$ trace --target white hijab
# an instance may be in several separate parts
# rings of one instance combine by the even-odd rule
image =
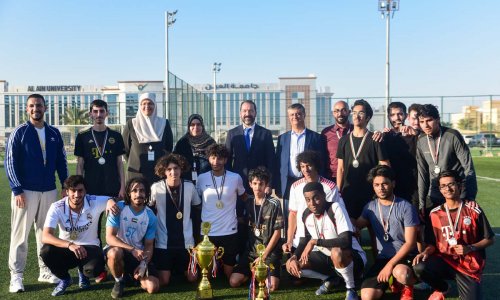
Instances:
[[[157,111],[156,98],[154,93],[144,93],[140,95],[139,102],[139,108],[136,114],[136,117],[132,119],[132,124],[138,139],[139,143],[145,143],[158,142],[162,140],[162,138],[166,123],[166,119],[157,116]],[[142,102],[147,99],[154,103],[154,110],[152,116],[145,116],[141,111],[140,106]]]

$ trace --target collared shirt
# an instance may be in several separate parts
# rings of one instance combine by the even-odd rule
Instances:
[[[247,128],[251,128],[250,135],[249,133],[250,139],[250,144],[251,146],[251,142],[252,142],[255,130],[255,123],[256,125],[255,121],[251,126],[247,126],[244,124],[242,124],[244,133],[245,135],[245,131]]]
[[[338,160],[336,156],[339,142],[340,138],[341,138],[349,133],[353,130],[353,125],[349,123],[347,124],[347,128],[343,128],[335,124],[325,128],[322,130],[321,134],[326,142],[327,156],[327,176],[330,178],[336,178],[338,165]]]
[[[302,175],[300,171],[296,167],[296,156],[304,151],[306,134],[306,129],[304,128],[303,132],[297,133],[292,130],[291,132],[290,151],[290,157],[289,161],[290,165],[289,170],[289,176],[297,177],[301,177]]]

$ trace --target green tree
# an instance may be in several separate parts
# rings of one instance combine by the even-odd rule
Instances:
[[[62,116],[62,118],[64,125],[86,125],[90,124],[90,118],[89,120],[88,110],[84,109],[74,108],[68,106]]]
[[[458,121],[458,128],[462,130],[473,130],[473,125],[474,125],[472,120],[467,118],[463,118]]]

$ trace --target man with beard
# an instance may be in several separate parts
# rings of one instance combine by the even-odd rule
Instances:
[[[9,292],[15,293],[24,291],[23,276],[26,265],[28,250],[28,239],[31,228],[35,224],[38,264],[40,271],[38,282],[58,283],[59,279],[53,275],[43,262],[39,255],[42,247],[42,232],[46,216],[50,206],[57,198],[57,194],[55,172],[57,171],[61,185],[68,175],[66,156],[62,137],[58,129],[47,124],[44,120],[44,114],[47,108],[44,96],[37,94],[32,94],[27,99],[26,108],[29,118],[28,122],[20,125],[10,134],[7,144],[4,165],[12,192],[11,201],[11,225],[9,259],[9,266],[11,277]],[[61,195],[65,195],[64,189]]]
[[[350,110],[346,101],[339,101],[334,104],[333,112],[333,116],[335,120],[335,124],[325,128],[322,130],[321,135],[326,143],[326,156],[327,162],[326,177],[332,181],[337,182],[337,172],[338,160],[336,156],[339,142],[342,137],[349,134],[353,129],[353,125],[349,121]],[[374,132],[373,139],[380,142],[384,136],[378,132]]]
[[[250,100],[245,100],[240,105],[240,116],[242,124],[228,131],[226,142],[226,147],[229,153],[226,166],[227,170],[237,173],[241,176],[247,194],[254,194],[249,184],[248,175],[249,170],[262,166],[269,170],[273,170],[274,152],[274,146],[271,131],[257,124],[255,120],[257,113],[257,108],[254,102]],[[245,210],[245,204],[238,200],[237,205],[239,251],[241,255],[246,247],[246,241],[248,237],[246,224],[248,223],[247,217],[248,213]],[[272,191],[270,185],[269,181],[266,189],[266,194],[270,195]]]
[[[445,202],[444,198],[439,189],[439,184],[438,177],[441,171],[448,170],[454,170],[458,172],[461,177],[465,178],[465,183],[461,195],[461,199],[471,200],[475,200],[477,192],[477,184],[476,175],[470,151],[461,134],[456,130],[441,125],[439,113],[436,107],[430,104],[421,105],[418,115],[420,126],[423,132],[418,138],[417,143],[418,194],[419,198],[419,207],[420,211],[423,216],[428,216],[428,212],[433,208]]]
[[[410,105],[410,106],[408,109],[408,117],[407,115],[408,126],[412,127],[413,129],[417,131],[417,136],[421,131],[418,118],[417,115],[419,110],[422,105],[420,104],[414,103]]]
[[[395,178],[399,179],[396,184],[394,193],[400,197],[409,201],[418,209],[417,176],[416,147],[417,136],[419,132],[410,126],[405,126],[404,123],[407,118],[405,104],[401,102],[391,102],[387,109],[389,120],[392,128],[384,128],[385,136],[384,143],[385,143],[391,165],[395,173]]]
[[[88,277],[98,276],[104,269],[104,257],[97,234],[98,218],[103,211],[111,211],[114,215],[119,214],[119,209],[116,205],[114,200],[104,196],[86,195],[85,181],[81,175],[72,175],[65,180],[64,187],[68,196],[52,204],[48,211],[43,230],[42,240],[44,244],[40,252],[40,256],[52,273],[61,280],[53,291],[51,296],[58,296],[63,295],[72,282],[69,270],[78,267],[82,269],[85,277],[79,277],[79,285],[82,290],[89,287]],[[60,235],[56,236],[56,226]]]
[[[388,157],[384,145],[379,142],[374,141],[372,137],[373,133],[369,131],[367,127],[369,122],[373,115],[373,111],[369,103],[362,99],[354,102],[352,109],[353,131],[348,135],[342,137],[339,143],[337,155],[338,160],[337,179],[337,185],[340,190],[350,217],[356,219],[360,216],[363,208],[366,203],[372,199],[373,193],[373,189],[366,180],[366,174],[374,167],[379,164],[389,165]]]
[[[122,157],[125,152],[123,139],[120,133],[107,127],[105,121],[108,115],[108,107],[106,102],[99,99],[91,101],[89,113],[93,122],[93,127],[79,133],[76,138],[75,143],[74,153],[77,158],[76,174],[84,176],[86,182],[87,190],[88,194],[124,198],[125,180]],[[107,274],[105,271],[95,279],[98,283],[106,280]],[[101,218],[99,218],[98,235],[100,240],[100,230]]]

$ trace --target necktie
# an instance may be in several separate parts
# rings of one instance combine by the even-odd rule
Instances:
[[[248,150],[249,152],[251,143],[250,140],[250,134],[251,128],[246,128],[245,131],[244,135],[247,152]]]

